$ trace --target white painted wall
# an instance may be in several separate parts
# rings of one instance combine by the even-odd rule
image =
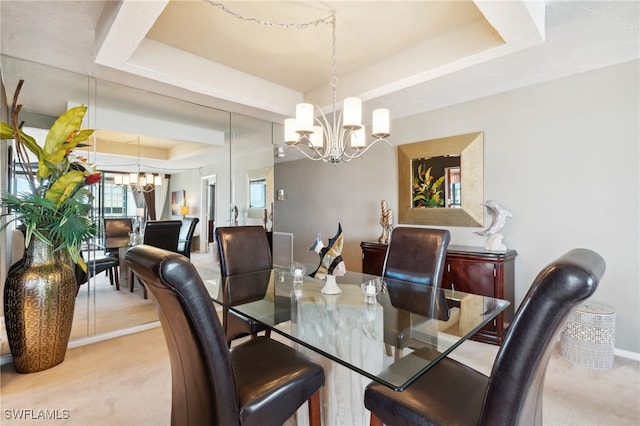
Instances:
[[[607,271],[592,301],[614,307],[617,316],[616,348],[640,353],[639,197],[640,61],[634,61],[392,121],[392,139],[400,144],[484,130],[484,199],[494,199],[513,212],[514,218],[508,221],[502,232],[509,247],[517,250],[515,296],[518,305],[538,271],[559,256],[574,247],[586,247],[599,252],[607,261]],[[317,254],[306,251],[320,230],[325,241],[335,233],[338,221],[342,223],[345,237],[344,257],[348,269],[361,270],[359,241],[377,239],[379,233],[380,200],[386,199],[390,208],[397,213],[396,149],[382,145],[374,147],[363,159],[335,166],[303,160],[277,164],[275,170],[275,189],[285,189],[285,201],[275,201],[275,231],[294,233],[294,260],[317,263]],[[472,233],[480,228],[450,227],[453,244],[484,246],[484,238]]]

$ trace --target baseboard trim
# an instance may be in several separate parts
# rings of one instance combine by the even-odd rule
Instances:
[[[640,362],[640,353],[614,348],[614,355],[617,356],[628,359]]]
[[[103,333],[97,335],[84,338],[75,339],[68,344],[68,349],[71,349],[95,343],[144,331],[159,327],[161,323],[158,321],[154,321],[152,322],[136,326]],[[4,365],[13,361],[12,354],[7,354],[0,356],[0,365]]]
[[[78,347],[119,337],[159,327],[161,322],[157,321],[154,321],[149,323],[143,324],[136,326],[103,333],[97,335],[84,338],[76,339],[69,343],[68,349],[72,349]]]

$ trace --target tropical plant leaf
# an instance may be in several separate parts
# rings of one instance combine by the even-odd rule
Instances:
[[[51,186],[45,195],[45,198],[55,203],[59,207],[76,189],[79,184],[83,182],[85,177],[83,171],[71,170],[58,178]]]
[[[70,109],[60,116],[54,123],[47,134],[44,146],[43,159],[47,161],[40,161],[37,177],[40,179],[45,179],[51,175],[51,164],[56,165],[61,162],[68,150],[75,148],[79,142],[89,137],[91,133],[79,130],[87,108],[83,105]]]

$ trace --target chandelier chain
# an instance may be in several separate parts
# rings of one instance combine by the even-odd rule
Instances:
[[[290,23],[274,22],[246,16],[231,10],[221,3],[210,0],[203,0],[207,3],[214,7],[218,8],[227,13],[243,21],[254,22],[261,25],[286,29],[291,28],[304,29],[312,27],[316,27],[322,24],[328,25],[333,23],[335,25],[335,11],[332,11],[331,15],[319,19],[301,23]]]
[[[336,37],[336,10],[331,10],[330,15],[322,18],[302,23],[290,23],[274,22],[246,16],[231,10],[221,3],[211,0],[201,0],[243,21],[256,23],[268,27],[305,29],[322,25],[331,25],[332,30],[331,49],[331,66],[329,84],[332,91],[332,123],[330,123],[322,109],[316,105],[319,116],[312,119],[322,129],[317,132],[306,127],[295,131],[300,136],[296,138],[285,139],[285,143],[300,152],[307,158],[313,160],[320,160],[336,164],[342,160],[346,162],[360,157],[378,141],[383,141],[390,145],[392,144],[385,138],[389,136],[388,127],[388,109],[374,110],[374,122],[377,110],[382,112],[383,121],[386,114],[386,131],[380,130],[373,134],[375,140],[370,144],[364,147],[364,127],[360,125],[360,121],[339,127],[338,123],[343,119],[343,109],[338,114],[337,101],[337,85],[338,81],[336,67],[337,58]],[[311,133],[324,135],[322,146],[312,143]],[[353,137],[360,139],[357,145],[352,142]],[[287,138],[288,130],[285,122],[285,138]],[[351,144],[352,151],[347,151],[347,144]],[[357,130],[362,130],[362,135],[358,136]],[[354,98],[359,104],[361,100]],[[310,104],[299,104],[303,106]],[[384,124],[380,127],[385,128]]]
[[[336,55],[337,57],[336,50],[337,50],[336,43],[336,22],[335,15],[336,11],[332,9],[332,52],[331,65],[330,84],[332,91],[333,128],[334,133],[337,133],[337,120],[336,116],[337,104],[337,85],[338,81],[336,69]]]

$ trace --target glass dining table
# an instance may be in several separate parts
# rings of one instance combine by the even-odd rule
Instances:
[[[286,269],[275,269],[255,273],[233,276],[214,281],[207,281],[207,287],[213,301],[253,320],[292,341],[367,378],[399,391],[403,390],[458,346],[491,321],[510,304],[506,301],[484,296],[442,289],[353,272],[337,278],[338,294],[324,294],[325,281],[306,276],[294,283],[293,273]]]

